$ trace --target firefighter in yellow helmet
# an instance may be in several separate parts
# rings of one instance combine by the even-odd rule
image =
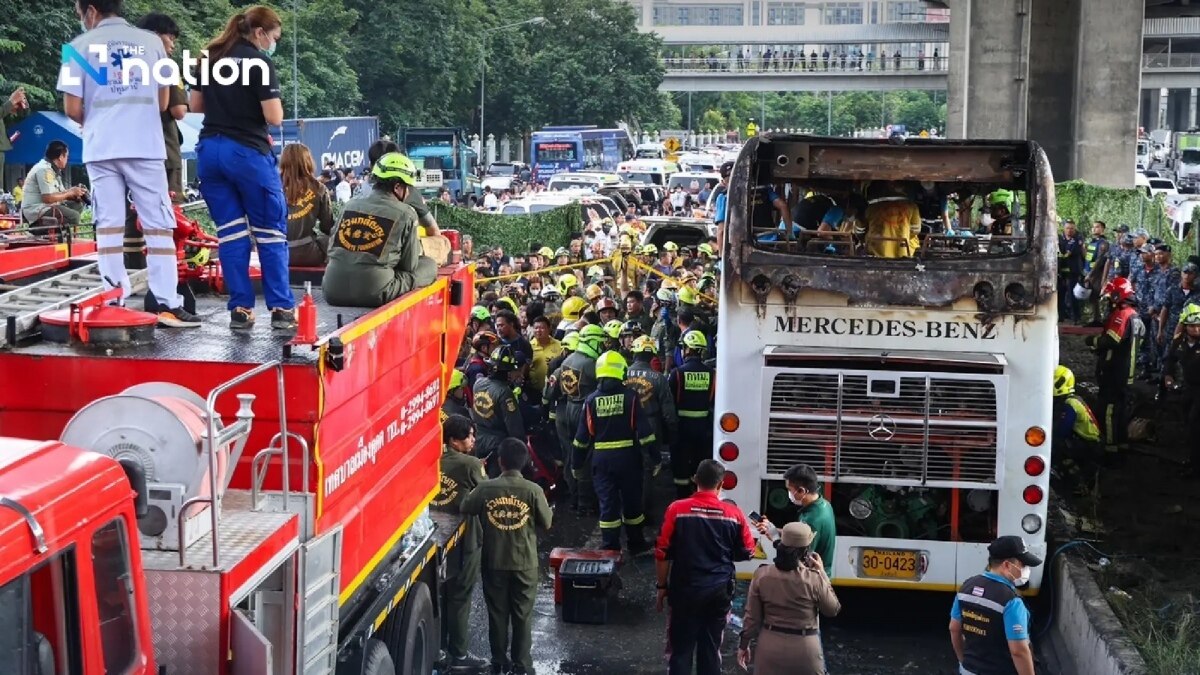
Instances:
[[[560,275],[557,284],[560,295],[566,298],[580,295],[579,290],[579,280],[577,276],[571,273]]]
[[[557,339],[562,339],[571,328],[576,326],[584,312],[588,310],[589,306],[588,302],[582,298],[577,296],[573,296],[565,299],[562,305],[562,319],[555,331]]]
[[[679,442],[672,447],[671,460],[673,478],[679,498],[687,497],[695,490],[691,480],[700,461],[711,456],[713,439],[712,416],[715,387],[715,375],[712,368],[704,363],[704,357],[708,347],[708,341],[704,333],[698,330],[689,330],[679,339],[683,346],[683,364],[671,371],[668,376],[668,387],[674,399],[679,419]]]
[[[669,390],[667,378],[655,368],[653,363],[656,353],[655,341],[647,335],[642,335],[633,340],[631,348],[632,360],[626,374],[625,384],[637,392],[643,409],[650,422],[660,446],[664,450],[678,438],[678,418],[674,400]],[[644,472],[646,514],[653,514],[653,479],[659,475],[663,463],[652,462],[647,452],[644,456],[646,464]]]
[[[602,287],[598,283],[593,283],[586,287],[584,298],[591,304],[594,304],[604,297],[604,292]]]
[[[547,387],[554,387],[545,398],[555,401],[562,399],[566,402],[556,420],[556,429],[567,462],[565,472],[574,508],[583,515],[593,511],[595,497],[587,467],[572,464],[573,452],[573,439],[583,414],[584,401],[596,388],[596,360],[602,351],[605,334],[600,326],[588,325],[580,329],[576,350],[564,360],[555,376],[548,379]]]
[[[463,371],[456,369],[451,372],[446,398],[442,408],[444,417],[459,415],[469,418],[471,402],[468,398],[469,391],[466,385],[466,379]]]
[[[1056,468],[1055,473],[1075,487],[1084,487],[1092,483],[1103,451],[1100,441],[1101,433],[1097,419],[1086,403],[1075,392],[1075,376],[1067,366],[1057,365],[1053,378],[1053,418],[1052,437]]]
[[[600,356],[595,365],[597,389],[586,398],[573,442],[573,473],[577,480],[583,480],[582,465],[589,463],[598,500],[602,549],[621,551],[621,531],[624,526],[629,552],[634,556],[649,554],[652,548],[642,533],[645,521],[642,479],[645,453],[654,465],[661,461],[660,449],[650,421],[641,405],[638,393],[624,383],[627,367],[626,361],[617,351],[607,351]]]

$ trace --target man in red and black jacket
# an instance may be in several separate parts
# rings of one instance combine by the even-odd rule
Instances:
[[[713,459],[705,459],[699,463],[694,478],[698,491],[691,496],[674,502],[667,508],[656,549],[658,591],[657,608],[661,613],[665,601],[669,601],[668,644],[669,675],[690,675],[695,658],[697,675],[719,675],[721,671],[720,643],[731,606],[735,574],[735,562],[749,559],[755,546],[755,538],[747,520],[738,507],[719,498],[719,490],[725,475],[725,468]]]
[[[1143,339],[1145,329],[1135,307],[1136,301],[1134,290],[1127,277],[1115,277],[1104,289],[1103,294],[1111,301],[1111,309],[1104,325],[1104,331],[1095,342],[1097,357],[1096,375],[1099,388],[1098,396],[1103,418],[1105,449],[1111,459],[1117,457],[1117,453],[1128,449],[1128,390],[1134,379],[1139,342]]]

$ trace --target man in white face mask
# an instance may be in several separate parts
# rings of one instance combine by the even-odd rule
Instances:
[[[810,466],[803,464],[792,465],[785,473],[784,478],[790,500],[798,509],[796,521],[808,524],[813,532],[813,540],[810,548],[821,557],[827,575],[832,579],[835,558],[836,524],[832,505],[819,492],[820,486],[817,474]],[[755,524],[761,533],[774,537],[778,537],[775,526],[765,518]]]
[[[988,570],[965,581],[954,600],[949,627],[952,645],[960,663],[960,674],[969,675],[980,673],[1016,673],[1020,675],[1035,675],[1034,664],[1029,634],[1030,614],[1016,588],[1029,583],[1031,568],[1042,565],[1042,559],[1030,552],[1020,536],[1001,536],[988,546]]]

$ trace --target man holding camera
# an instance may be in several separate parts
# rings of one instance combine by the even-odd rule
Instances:
[[[55,217],[60,225],[79,225],[85,199],[89,199],[87,191],[81,186],[66,188],[61,172],[68,165],[69,148],[63,141],[55,140],[49,143],[43,158],[31,168],[24,183],[21,204],[21,215],[26,222],[36,225],[41,218],[48,215]]]

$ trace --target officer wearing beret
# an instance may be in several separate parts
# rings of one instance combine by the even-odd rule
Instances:
[[[1042,559],[1029,551],[1021,536],[1001,536],[988,546],[988,567],[984,573],[967,579],[960,588],[952,605],[949,629],[953,648],[958,658],[962,675],[1035,675],[1030,635],[1030,614],[1016,588],[1028,584],[1032,568],[1042,565]]]

